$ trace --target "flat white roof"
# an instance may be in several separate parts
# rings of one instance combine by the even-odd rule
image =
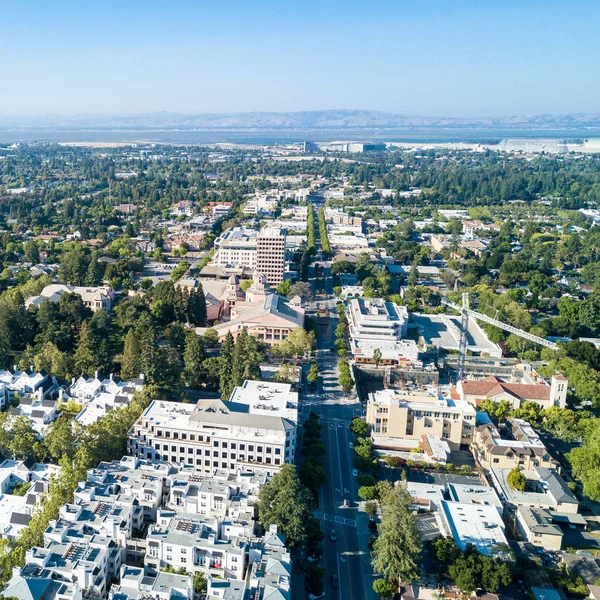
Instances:
[[[440,509],[446,522],[450,528],[450,532],[458,547],[464,550],[468,544],[472,544],[483,554],[488,555],[493,554],[494,546],[501,544],[508,544],[504,532],[505,525],[496,507],[492,506],[442,501]]]

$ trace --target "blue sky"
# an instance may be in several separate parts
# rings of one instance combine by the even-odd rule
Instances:
[[[289,0],[135,1],[71,2],[56,0],[13,2],[0,0],[0,114],[130,114],[163,110],[188,113],[203,112],[286,111],[338,108],[362,108],[416,115],[467,116],[584,112],[600,112],[600,1],[454,0]]]

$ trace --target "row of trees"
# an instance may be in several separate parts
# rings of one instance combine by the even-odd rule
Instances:
[[[322,253],[325,258],[332,256],[332,251],[331,246],[329,240],[326,222],[325,217],[325,209],[321,207],[318,211],[318,218],[319,232],[321,244]]]

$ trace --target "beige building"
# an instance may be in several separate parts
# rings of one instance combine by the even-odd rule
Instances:
[[[532,401],[536,403],[542,408],[547,408],[553,406],[565,407],[566,403],[568,387],[568,381],[563,375],[553,375],[550,384],[545,383],[518,383],[506,382],[496,376],[491,376],[478,380],[462,380],[457,383],[456,390],[460,399],[476,406],[485,400],[490,399],[497,403],[503,400],[508,401],[513,409],[519,408],[523,402]]]
[[[284,233],[281,228],[270,226],[262,228],[256,239],[256,270],[265,275],[266,279],[269,284],[278,284],[284,279],[285,265],[285,244],[286,238]]]
[[[436,388],[424,388],[417,391],[386,389],[369,394],[366,419],[376,443],[381,442],[406,439],[413,440],[422,440],[424,435],[434,435],[447,442],[451,450],[457,450],[472,443],[475,426],[475,408],[468,403],[449,399],[437,394]]]
[[[528,542],[539,547],[552,550],[560,550],[562,545],[563,533],[560,527],[553,522],[553,518],[551,512],[545,509],[533,508],[525,506],[521,506],[517,508],[516,516],[516,520],[519,530]]]
[[[511,418],[506,421],[504,437],[496,426],[490,423],[477,427],[474,434],[472,451],[478,463],[486,469],[493,467],[504,469],[511,469],[516,466],[522,469],[529,471],[537,467],[555,468],[559,465],[548,453],[542,441],[530,425],[526,421]]]

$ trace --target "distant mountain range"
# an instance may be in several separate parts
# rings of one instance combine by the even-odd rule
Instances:
[[[354,129],[466,129],[548,130],[595,129],[600,128],[600,113],[553,115],[516,116],[492,118],[465,118],[413,116],[366,110],[324,110],[296,112],[270,112],[181,114],[168,112],[158,112],[149,114],[116,116],[98,115],[26,117],[0,116],[0,129],[9,130],[19,129],[47,130],[151,130],[155,129],[178,130],[308,130],[329,129],[335,130]]]

